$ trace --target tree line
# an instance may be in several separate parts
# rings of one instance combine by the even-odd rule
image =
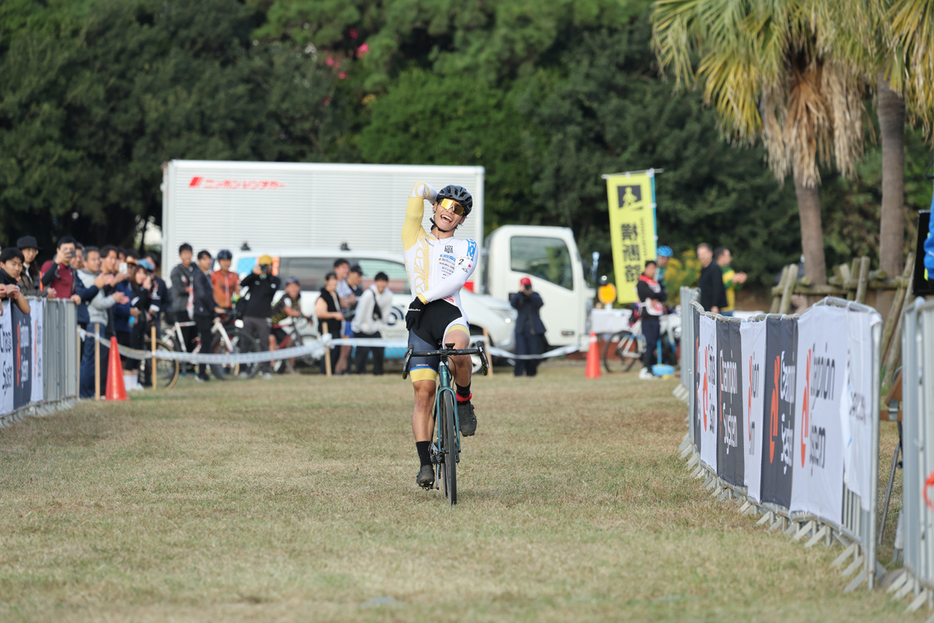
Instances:
[[[611,273],[606,190],[600,174],[649,168],[664,169],[657,182],[659,240],[681,253],[703,241],[732,248],[737,266],[765,285],[784,264],[813,248],[815,230],[827,265],[879,250],[904,249],[911,208],[925,207],[931,195],[922,175],[931,161],[922,133],[928,117],[908,103],[908,117],[919,129],[903,124],[904,208],[887,204],[890,118],[867,113],[887,105],[880,86],[887,71],[837,53],[827,62],[828,50],[869,48],[867,26],[853,17],[847,45],[827,39],[804,14],[772,15],[772,35],[781,42],[802,36],[768,65],[753,60],[763,34],[750,29],[763,3],[736,1],[735,23],[704,31],[703,2],[628,0],[507,0],[467,3],[444,0],[208,0],[9,0],[0,5],[0,203],[3,246],[23,234],[36,235],[44,245],[67,233],[87,243],[117,242],[127,246],[146,223],[161,223],[161,164],[173,158],[474,165],[486,167],[486,231],[510,222],[572,227],[584,255],[601,251],[603,272]],[[836,134],[834,100],[823,119],[809,119],[814,137],[785,132],[800,85],[833,89],[849,114],[848,143]],[[719,90],[737,92],[707,68],[741,50],[747,72],[760,63],[760,77],[751,76],[742,109],[749,119],[733,120]],[[901,230],[879,229],[883,211],[900,215]],[[713,35],[735,29],[731,49]],[[891,84],[892,94],[913,98],[904,84]],[[394,197],[367,198],[371,210]],[[804,1],[783,3],[804,13]],[[681,31],[689,45],[673,47]],[[789,172],[795,183],[777,183]],[[884,13],[870,12],[877,26]]]

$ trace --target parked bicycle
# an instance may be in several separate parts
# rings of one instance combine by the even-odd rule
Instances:
[[[629,327],[614,334],[606,343],[603,355],[604,368],[610,373],[622,371],[627,373],[638,362],[642,359],[645,349],[645,340],[641,330],[641,319],[638,310],[634,310],[630,320]],[[674,366],[678,365],[678,346],[680,342],[680,314],[667,314],[661,317],[660,326],[660,334],[662,362]]]
[[[180,370],[180,361],[170,359],[156,358],[155,364],[157,389],[171,389],[177,382]],[[150,372],[153,366],[153,358],[147,358],[140,361],[140,368],[139,373],[140,383],[145,387],[153,387]],[[167,342],[157,339],[156,351],[173,352],[174,348]],[[151,336],[146,334],[144,340],[144,351],[151,352],[152,348]]]
[[[305,337],[301,331],[302,328],[311,324],[311,317],[306,316],[291,318],[291,324],[275,325],[271,326],[273,330],[279,329],[285,332],[287,336],[277,345],[277,350],[281,350],[286,348],[303,346],[306,344]],[[305,355],[297,358],[281,359],[277,359],[271,363],[273,372],[278,373],[285,371],[289,373],[294,373],[296,360],[309,367],[313,366],[316,362],[315,358],[310,355]]]
[[[450,357],[464,355],[479,355],[481,362],[481,371],[486,376],[489,367],[485,351],[482,343],[477,343],[475,348],[455,349],[452,342],[442,349],[431,351],[414,351],[412,345],[407,348],[403,364],[403,379],[407,378],[411,357],[440,357],[440,362],[434,412],[436,439],[430,446],[431,459],[436,473],[435,488],[439,488],[443,482],[445,496],[453,507],[457,501],[456,466],[459,461],[460,445],[460,432],[457,412],[455,391],[453,387],[452,375],[448,364]]]
[[[242,329],[234,325],[226,325],[220,316],[214,318],[212,329],[212,342],[206,350],[202,344],[199,337],[195,337],[195,346],[191,353],[232,354],[260,352],[259,343]],[[243,364],[208,364],[216,378],[223,380],[254,377],[259,369],[259,362]],[[196,326],[194,322],[175,322],[165,334],[163,341],[177,352],[188,353],[183,333],[183,328]]]

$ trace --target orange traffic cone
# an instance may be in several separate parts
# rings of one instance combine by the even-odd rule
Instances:
[[[593,331],[590,335],[591,339],[586,362],[586,378],[596,379],[601,377],[600,362],[598,345],[595,334]]]
[[[106,392],[105,399],[123,401],[129,400],[126,393],[123,376],[122,366],[116,337],[111,338]]]

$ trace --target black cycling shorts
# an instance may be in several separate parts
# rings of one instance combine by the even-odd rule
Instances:
[[[418,324],[409,332],[408,343],[416,351],[425,351],[436,350],[442,347],[446,335],[452,330],[458,329],[463,331],[469,335],[469,325],[459,308],[443,300],[429,302],[421,314]],[[421,380],[435,380],[440,362],[440,355],[431,357],[412,357],[410,361],[410,375],[413,382]]]

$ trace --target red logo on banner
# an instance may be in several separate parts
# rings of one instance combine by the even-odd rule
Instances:
[[[810,390],[812,350],[808,348],[806,366],[806,383],[804,391],[802,410],[802,424],[800,437],[801,453],[801,462],[803,468],[805,465],[805,458],[807,446],[806,440],[809,435],[809,402]]]
[[[774,462],[775,439],[778,435],[779,403],[779,392],[780,370],[781,363],[780,356],[776,356],[774,370],[774,385],[771,399],[770,420],[770,465]]]
[[[934,502],[931,501],[928,496],[928,489],[934,486],[934,472],[933,470],[926,480],[923,491],[923,497],[926,504],[931,510],[934,510]]]
[[[216,179],[206,178],[202,176],[193,176],[189,184],[189,188],[196,188],[210,190],[274,190],[286,187],[285,183],[274,180],[247,180],[225,179]]]

